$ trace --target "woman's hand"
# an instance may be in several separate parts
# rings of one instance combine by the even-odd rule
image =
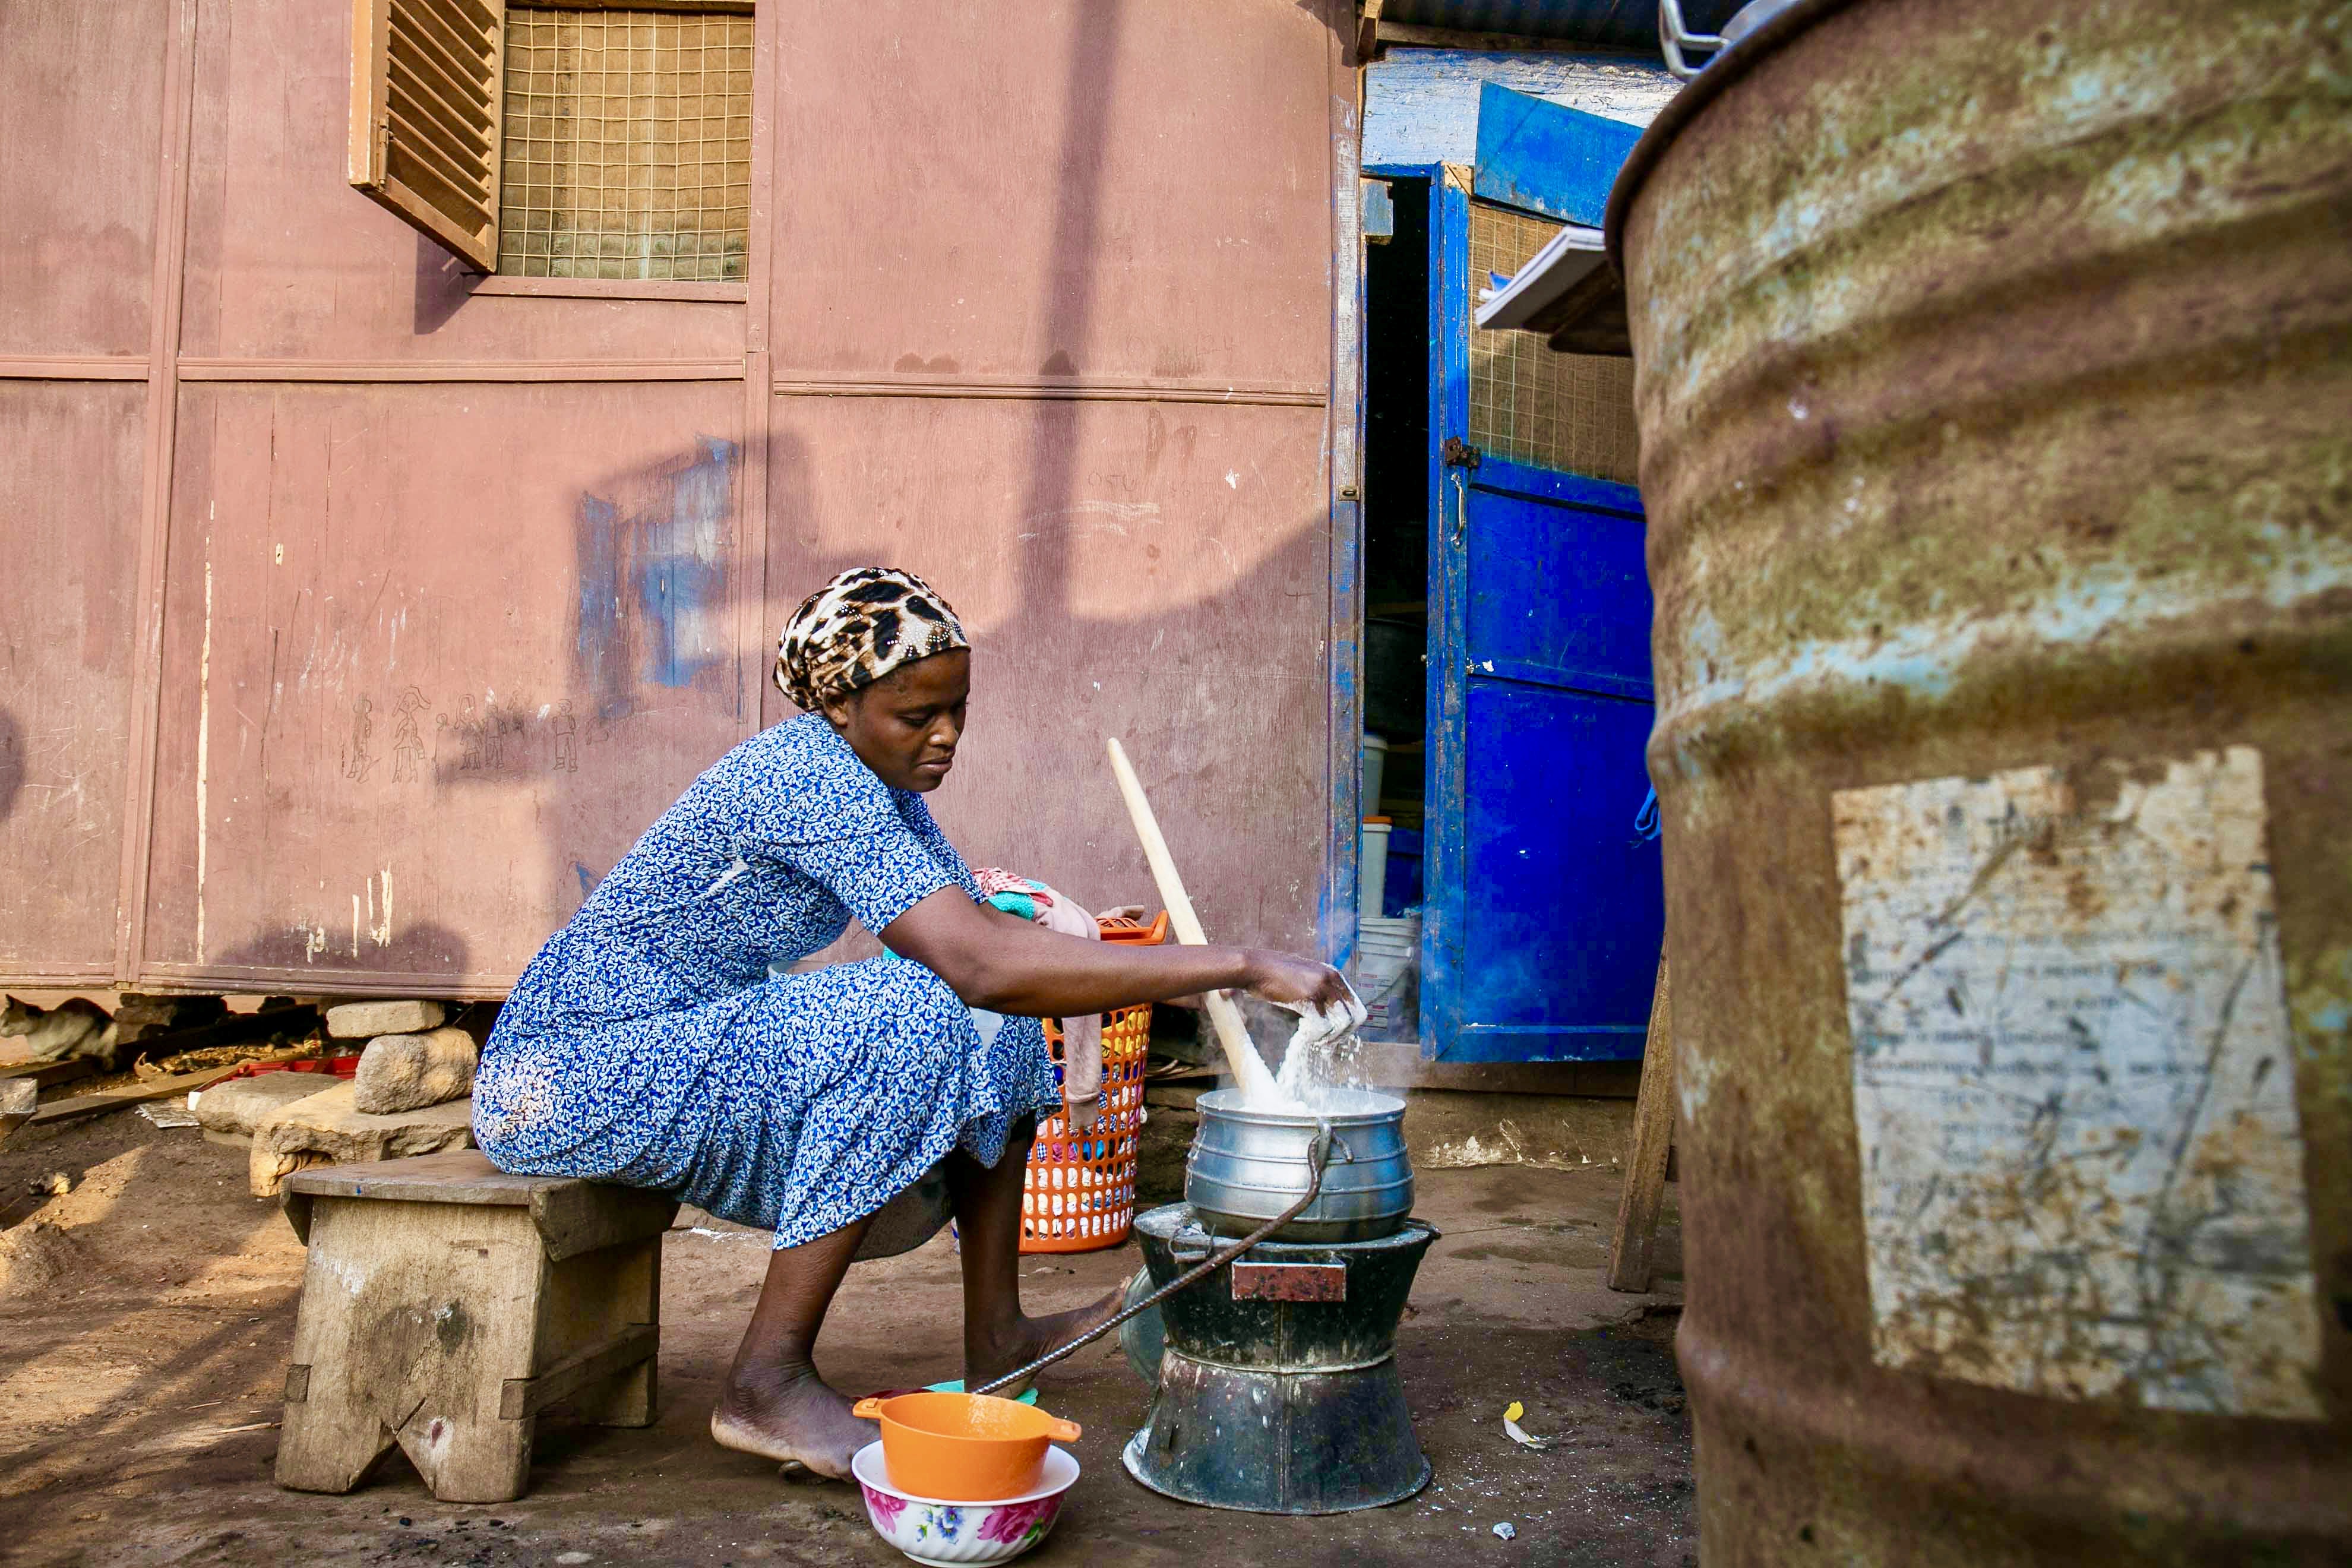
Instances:
[[[1272,950],[1250,950],[1247,991],[1266,1001],[1291,1007],[1327,1007],[1353,1001],[1355,993],[1337,970],[1315,961]]]

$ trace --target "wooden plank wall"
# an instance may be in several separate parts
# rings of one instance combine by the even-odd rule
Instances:
[[[144,452],[168,389],[150,385],[167,79],[180,7],[176,0],[127,0],[120,5],[67,6],[6,0],[0,13],[0,972],[17,984],[102,984],[114,974],[136,678]]]
[[[1104,903],[1149,894],[1099,755],[1104,732],[1126,736],[1218,935],[1309,946],[1329,867],[1331,105],[1349,10],[1222,0],[1058,0],[1005,16],[886,0],[845,10],[761,6],[751,276],[743,285],[586,287],[478,278],[343,184],[345,16],[292,0],[145,0],[80,9],[0,0],[0,95],[37,134],[0,138],[1,243],[37,288],[0,298],[0,538],[16,598],[0,659],[0,980],[175,988],[495,995],[682,784],[734,741],[789,711],[765,680],[776,621],[828,572],[879,558],[930,574],[978,634],[974,730],[939,813],[974,859],[1018,866]]]

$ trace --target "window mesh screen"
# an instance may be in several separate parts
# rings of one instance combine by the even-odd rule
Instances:
[[[1549,348],[1542,334],[1522,331],[1480,331],[1474,326],[1469,338],[1469,440],[1484,451],[1529,464],[1632,484],[1638,483],[1638,437],[1632,396],[1633,361],[1614,356],[1558,353]],[[1496,287],[1489,274],[1512,277],[1559,231],[1559,224],[1473,203],[1470,208],[1468,243],[1473,312],[1480,292]]]
[[[508,11],[499,266],[501,274],[597,279],[727,280],[743,278],[749,213],[753,20],[751,16],[614,10],[553,10],[510,6]]]

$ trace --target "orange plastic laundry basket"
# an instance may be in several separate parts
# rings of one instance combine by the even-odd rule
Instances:
[[[1129,1236],[1134,1214],[1138,1137],[1141,1127],[1151,1007],[1148,1003],[1103,1015],[1104,1110],[1082,1134],[1072,1131],[1066,1110],[1041,1119],[1025,1175],[1020,1249],[1024,1254],[1083,1252],[1120,1246]],[[1098,922],[1104,941],[1159,945],[1166,940],[1169,918],[1163,910],[1148,929],[1126,919],[1104,918]],[[1062,1032],[1050,1019],[1045,1029],[1061,1079]]]

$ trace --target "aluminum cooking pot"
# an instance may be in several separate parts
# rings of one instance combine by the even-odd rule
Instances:
[[[1309,1187],[1310,1152],[1319,1119],[1332,1129],[1333,1145],[1317,1200],[1269,1239],[1286,1242],[1337,1242],[1371,1239],[1391,1235],[1412,1210],[1413,1178],[1401,1125],[1405,1105],[1400,1097],[1365,1090],[1330,1089],[1315,1114],[1277,1113],[1244,1110],[1235,1090],[1221,1089],[1202,1096],[1197,1104],[1201,1122],[1187,1160],[1185,1199],[1213,1235],[1239,1236],[1280,1215]]]

